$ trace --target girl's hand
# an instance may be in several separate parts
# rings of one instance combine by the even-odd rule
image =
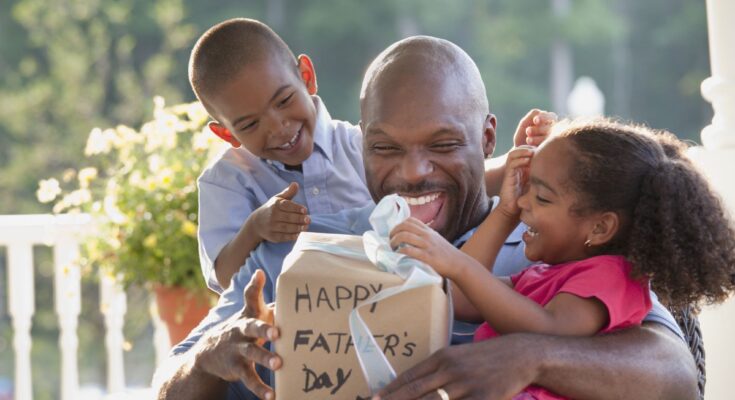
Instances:
[[[532,109],[521,119],[514,135],[514,143],[515,147],[525,145],[538,146],[549,136],[552,126],[558,119],[555,113],[537,109]]]
[[[527,185],[530,162],[534,153],[534,148],[529,146],[522,146],[514,149],[509,152],[507,157],[504,177],[500,192],[500,202],[498,206],[498,210],[510,218],[518,218],[521,211],[518,205],[518,200],[525,190]]]
[[[390,241],[391,247],[401,253],[417,259],[432,267],[438,273],[444,277],[452,279],[457,270],[458,260],[467,256],[455,247],[434,230],[416,218],[410,217],[392,230],[390,234]]]

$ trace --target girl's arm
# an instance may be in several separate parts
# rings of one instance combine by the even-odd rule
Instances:
[[[544,307],[516,292],[506,283],[489,273],[485,267],[472,257],[458,250],[435,231],[416,219],[410,218],[395,228],[391,233],[391,245],[395,248],[400,244],[404,244],[399,251],[432,266],[439,274],[453,281],[456,285],[455,298],[455,312],[459,318],[482,316],[483,320],[488,322],[496,332],[503,334],[518,332],[539,333],[559,335],[590,335],[600,330],[606,322],[608,317],[606,307],[596,299],[586,299],[564,293],[558,294]],[[496,208],[487,219],[497,231],[502,231],[501,226],[511,230],[514,225],[508,217]],[[501,245],[488,243],[487,251],[494,260]]]
[[[475,259],[489,271],[492,271],[495,260],[507,237],[519,223],[520,209],[517,202],[525,186],[527,178],[527,171],[534,152],[533,148],[527,147],[518,147],[507,154],[506,164],[502,187],[500,191],[500,202],[480,225],[472,236],[462,247],[462,251]]]
[[[453,280],[482,316],[495,331],[501,334],[522,332],[558,335],[591,335],[599,331],[606,324],[608,317],[607,309],[601,302],[593,298],[583,298],[567,293],[559,293],[544,307],[517,292],[497,278],[489,274],[477,263],[462,262],[458,264]]]

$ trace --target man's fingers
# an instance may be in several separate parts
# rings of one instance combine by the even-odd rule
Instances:
[[[252,342],[243,342],[239,347],[239,353],[247,362],[254,362],[267,368],[273,370],[280,368],[281,364],[282,364],[280,358],[276,354],[269,351],[257,344]]]
[[[275,397],[272,388],[266,385],[258,375],[253,364],[249,362],[244,368],[241,379],[247,388],[260,399],[272,399]]]
[[[288,187],[285,188],[282,192],[278,193],[275,197],[279,197],[280,198],[289,200],[293,199],[298,192],[299,188],[298,184],[295,182],[291,182]]]
[[[256,339],[264,341],[269,341],[274,339],[276,335],[275,328],[267,322],[253,317],[250,317],[245,320],[244,325],[240,330],[244,337],[251,339]]]
[[[243,294],[245,302],[245,307],[243,311],[243,316],[250,318],[258,318],[262,312],[265,304],[263,297],[263,288],[265,284],[265,275],[263,271],[259,269],[257,269],[251,278],[251,280],[245,288]]]
[[[442,353],[437,352],[426,360],[405,371],[397,377],[394,381],[390,383],[378,392],[381,399],[388,399],[387,395],[394,393],[409,386],[415,386],[416,382],[420,382],[424,377],[433,375],[438,370],[439,364],[437,355]],[[413,399],[417,397],[419,395],[412,397],[405,397]],[[399,399],[404,397],[395,397]]]
[[[405,382],[400,385],[391,387],[392,384],[398,382],[400,378],[395,381],[390,385],[383,389],[379,394],[381,400],[400,400],[423,399],[441,399],[438,394],[437,389],[446,387],[449,382],[445,374],[437,372],[432,374],[409,381]],[[450,394],[450,399],[456,399],[460,397],[452,397]]]

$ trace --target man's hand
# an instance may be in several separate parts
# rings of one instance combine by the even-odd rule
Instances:
[[[299,233],[306,230],[310,222],[310,218],[307,214],[307,209],[303,206],[291,201],[298,192],[299,188],[297,183],[293,182],[280,193],[272,197],[264,204],[253,212],[252,216],[253,230],[262,240],[273,242],[295,241]]]
[[[436,389],[442,388],[452,400],[468,399],[479,400],[491,400],[508,399],[519,393],[535,379],[536,369],[534,357],[527,358],[523,356],[534,352],[533,335],[507,335],[490,340],[445,348],[435,353],[426,360],[401,374],[391,383],[379,392],[374,399],[389,400],[411,400],[415,399],[442,400]],[[543,355],[537,354],[539,358]]]
[[[235,315],[216,329],[210,330],[197,344],[197,354],[195,368],[229,382],[242,380],[245,386],[257,396],[262,399],[274,399],[274,391],[263,382],[257,374],[255,368],[256,363],[272,370],[279,369],[283,362],[276,354],[268,351],[262,347],[265,342],[277,339],[279,335],[277,328],[273,327],[273,307],[265,304],[263,298],[262,290],[265,283],[265,277],[263,271],[257,270],[244,290],[245,305],[241,313]]]
[[[518,147],[524,145],[538,146],[547,138],[551,131],[552,126],[556,122],[558,118],[555,113],[532,108],[520,121],[514,135],[514,146]]]

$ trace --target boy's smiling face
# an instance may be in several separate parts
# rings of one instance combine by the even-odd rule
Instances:
[[[313,150],[313,137],[316,121],[316,106],[310,94],[316,93],[315,76],[309,59],[300,58],[299,68],[284,62],[278,56],[266,56],[261,60],[244,66],[238,74],[227,82],[221,90],[207,96],[207,106],[213,113],[217,121],[210,124],[210,128],[219,136],[236,146],[240,144],[253,154],[261,158],[278,161],[290,166],[298,166],[310,156]]]

